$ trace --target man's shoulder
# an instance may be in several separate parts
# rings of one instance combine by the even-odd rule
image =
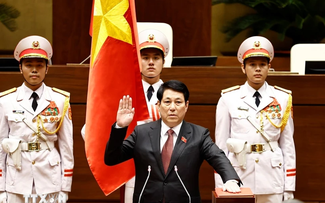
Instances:
[[[70,97],[70,93],[66,91],[53,87],[52,86],[51,90],[56,93],[57,93],[66,97]]]
[[[162,121],[158,120],[157,121],[153,121],[146,123],[140,124],[142,125],[138,125],[134,128],[138,129],[143,130],[141,129],[146,129],[156,127],[160,124],[158,123]]]
[[[13,88],[12,88],[2,92],[0,92],[0,98],[4,97],[11,94],[16,92],[17,90],[17,88],[15,87]]]
[[[282,92],[288,94],[292,94],[292,91],[278,86],[273,86],[276,91]]]
[[[192,123],[190,122],[186,122],[184,119],[183,124],[183,125],[187,125],[185,127],[189,126],[194,129],[201,131],[205,131],[208,129],[204,127],[197,124]]]
[[[239,90],[240,89],[240,85],[235,85],[237,86],[234,86],[221,90],[221,94],[223,95],[231,92],[233,93]]]

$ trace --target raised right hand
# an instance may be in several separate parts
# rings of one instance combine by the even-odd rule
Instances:
[[[117,113],[116,121],[118,126],[121,127],[125,127],[129,125],[132,121],[134,116],[135,110],[136,109],[132,108],[132,99],[129,95],[125,96],[125,94],[122,99],[120,99],[119,103],[119,107]]]

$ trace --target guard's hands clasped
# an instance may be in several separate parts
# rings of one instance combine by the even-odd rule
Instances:
[[[121,127],[125,127],[129,125],[132,121],[134,116],[135,110],[132,106],[132,99],[128,94],[127,96],[123,96],[123,97],[121,100],[120,98],[119,105],[116,120],[118,126]]]
[[[226,191],[234,193],[239,192],[241,191],[237,181],[235,180],[228,180],[223,186],[223,191]]]

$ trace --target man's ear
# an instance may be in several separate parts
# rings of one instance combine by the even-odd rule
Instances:
[[[245,66],[243,62],[241,65],[242,72],[245,74],[246,74]]]
[[[22,65],[23,64],[19,63],[19,68],[21,74],[22,72]]]
[[[190,100],[186,101],[185,105],[186,107],[186,112],[187,112],[189,105],[189,101]]]

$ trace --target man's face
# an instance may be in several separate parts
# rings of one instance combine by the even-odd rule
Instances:
[[[141,55],[142,71],[143,79],[144,77],[151,78],[160,78],[160,74],[162,70],[164,62],[164,56],[163,58],[162,53],[159,49],[153,48],[148,48],[141,50]]]
[[[165,124],[171,128],[176,126],[182,122],[188,109],[189,101],[185,102],[185,101],[183,93],[175,91],[170,89],[166,89],[163,94],[162,100],[157,102],[161,116],[162,119]]]
[[[252,57],[245,60],[245,67],[243,63],[241,67],[244,74],[246,74],[248,83],[248,84],[255,89],[259,89],[264,83],[268,74],[269,69],[271,66],[268,62],[267,58],[263,57]]]
[[[20,70],[25,80],[25,85],[31,89],[34,90],[38,89],[41,86],[47,72],[48,71],[47,64],[45,59],[37,58],[28,58],[26,59],[21,59],[23,60],[21,64],[20,65]]]

